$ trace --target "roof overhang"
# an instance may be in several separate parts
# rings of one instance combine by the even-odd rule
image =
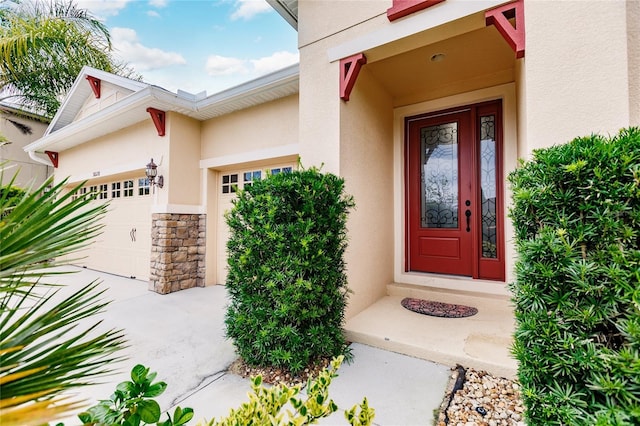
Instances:
[[[93,114],[48,133],[40,139],[24,147],[26,152],[62,151],[136,124],[150,118],[147,108],[151,107],[168,112],[176,112],[200,120],[205,120],[295,94],[299,92],[299,66],[296,64],[205,98],[197,100],[184,94],[175,94],[155,86],[148,86],[125,97],[121,100]]]
[[[51,120],[47,117],[31,111],[19,105],[13,104],[6,102],[0,102],[0,110],[7,114],[9,114],[20,117],[37,121],[44,123],[49,123]]]
[[[55,132],[65,127],[73,122],[88,96],[92,94],[91,86],[86,81],[88,76],[122,88],[132,92],[136,92],[150,86],[149,84],[123,77],[90,67],[84,66],[69,91],[68,94],[51,121],[51,124],[45,132],[45,136]]]
[[[298,30],[298,0],[266,0],[268,4],[276,10],[294,29]]]

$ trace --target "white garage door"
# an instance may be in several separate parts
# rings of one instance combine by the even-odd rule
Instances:
[[[274,174],[281,173],[290,173],[295,167],[289,163],[280,163],[247,169],[240,169],[219,172],[218,200],[217,205],[218,206],[216,231],[217,241],[217,269],[217,284],[223,284],[226,282],[227,270],[227,259],[226,244],[229,237],[229,229],[223,215],[233,207],[232,200],[236,198],[236,191],[250,185],[255,180],[259,180],[265,178],[268,173]]]
[[[78,264],[92,269],[141,280],[148,280],[150,269],[151,235],[151,205],[152,197],[147,179],[136,175],[105,181],[89,181],[82,191],[98,193],[98,199],[94,202],[109,202],[108,211],[102,222],[104,226],[102,233],[90,247],[81,253],[84,257]]]

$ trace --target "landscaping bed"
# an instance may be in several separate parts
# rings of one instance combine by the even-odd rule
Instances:
[[[479,371],[471,368],[465,369],[459,367],[454,370],[450,386],[437,419],[437,426],[524,426],[524,406],[520,396],[520,387],[517,381],[496,377],[484,371]]]

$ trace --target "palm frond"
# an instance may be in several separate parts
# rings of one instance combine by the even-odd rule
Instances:
[[[36,401],[27,404],[21,403],[17,403],[6,408],[0,408],[0,418],[2,421],[2,426],[40,426],[60,419],[71,412],[76,412],[87,406],[87,403],[76,401],[69,401],[67,397],[62,397],[51,399],[37,400],[38,394],[29,395],[29,401]]]
[[[106,204],[93,205],[90,197],[82,196],[72,199],[82,184],[78,185],[69,193],[62,195],[66,179],[49,189],[53,179],[49,179],[38,188],[20,200],[18,204],[12,206],[15,200],[0,196],[0,210],[2,214],[0,225],[0,239],[2,243],[0,254],[0,293],[5,288],[11,288],[13,284],[29,285],[35,278],[42,278],[42,271],[70,261],[62,257],[87,246],[100,232],[103,226],[96,221],[106,210]]]
[[[66,192],[66,180],[56,184],[49,180],[31,192],[16,195],[7,190],[0,191],[0,319],[0,384],[2,388],[0,403],[0,422],[1,426],[41,424],[51,421],[81,407],[79,402],[67,400],[60,393],[91,384],[97,379],[112,372],[113,365],[122,359],[116,352],[125,347],[124,335],[118,330],[101,330],[100,321],[88,327],[80,324],[104,310],[108,303],[102,299],[105,290],[98,290],[99,283],[95,281],[65,297],[60,296],[61,288],[55,289],[48,282],[48,278],[69,272],[50,269],[67,264],[74,251],[86,246],[103,229],[98,221],[106,211],[106,205],[97,203],[91,196],[77,195],[82,183]]]
[[[23,105],[50,117],[54,115],[64,97],[82,68],[85,65],[135,78],[137,74],[125,64],[120,63],[113,55],[111,37],[107,27],[87,10],[79,8],[73,0],[60,0],[48,1],[36,0],[22,3],[19,7],[0,9],[0,81],[0,87],[4,92],[10,90],[15,99]]]

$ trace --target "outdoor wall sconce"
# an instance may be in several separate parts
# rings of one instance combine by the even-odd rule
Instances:
[[[145,172],[146,176],[149,180],[150,186],[157,186],[161,189],[163,186],[163,180],[164,182],[163,176],[157,176],[158,171],[157,170],[157,166],[151,158],[151,162],[147,164]]]

